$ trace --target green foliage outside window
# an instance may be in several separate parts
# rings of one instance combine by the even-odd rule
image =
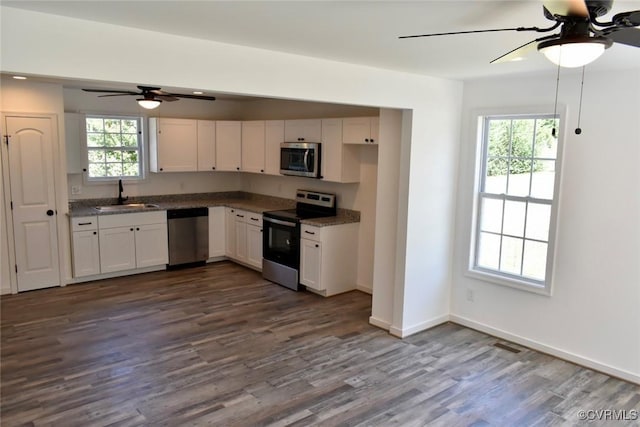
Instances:
[[[137,177],[141,176],[140,153],[141,148],[139,122],[138,118],[86,117],[86,128],[88,159],[88,168],[89,178],[108,178]]]

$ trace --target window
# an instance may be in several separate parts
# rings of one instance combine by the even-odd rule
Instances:
[[[558,139],[552,135],[552,129],[558,129],[559,120],[552,115],[537,115],[532,116],[491,116],[482,118],[482,163],[478,185],[474,248],[471,261],[472,270],[498,282],[548,293],[553,254],[554,200],[558,169]]]
[[[118,178],[142,178],[141,154],[142,150],[141,129],[141,121],[139,117],[88,116],[86,116],[86,133],[88,168],[88,179],[93,181],[106,180],[112,180]]]

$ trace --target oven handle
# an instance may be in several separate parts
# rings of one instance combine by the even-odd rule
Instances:
[[[263,217],[263,221],[265,221],[277,224],[291,227],[295,228],[296,227],[296,223],[292,222],[275,219],[268,217]]]

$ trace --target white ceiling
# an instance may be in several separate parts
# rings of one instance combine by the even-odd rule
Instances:
[[[443,1],[152,1],[1,1],[2,5],[173,34],[261,48],[446,78],[463,79],[518,73],[553,72],[555,67],[536,51],[524,61],[490,65],[489,61],[539,36],[535,33],[507,32],[398,40],[398,36],[424,33],[525,26],[547,27],[552,22],[543,18],[541,0],[483,1],[453,0]],[[640,49],[615,44],[587,69],[640,68]],[[616,1],[608,17],[620,11],[640,9],[640,1]]]

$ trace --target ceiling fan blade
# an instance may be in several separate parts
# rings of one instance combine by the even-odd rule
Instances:
[[[453,35],[466,34],[481,33],[496,32],[513,31],[545,31],[548,29],[541,29],[537,27],[517,27],[513,28],[509,28],[493,29],[482,30],[460,31],[454,32],[434,33],[417,35],[399,36],[399,39],[415,38],[426,37],[438,36]]]
[[[543,0],[543,5],[551,14],[563,16],[578,16],[588,18],[589,16],[589,12],[586,5],[585,0]]]
[[[167,95],[178,98],[196,99],[201,100],[208,100],[212,101],[216,100],[216,98],[212,96],[201,95],[181,94],[176,94],[172,93]]]
[[[98,97],[108,97],[125,96],[129,96],[140,95],[137,93],[113,93],[115,94],[110,94],[98,95]]]
[[[82,90],[87,92],[106,93],[113,93],[127,95],[137,95],[138,93],[136,92],[119,90],[115,90],[95,89],[82,89]]]
[[[161,88],[157,87],[153,87],[138,85],[137,87],[143,92],[147,92],[160,91]]]
[[[489,62],[492,64],[495,63],[503,63],[515,61],[523,59],[531,52],[537,48],[537,44],[538,42],[558,37],[558,35],[552,35],[539,38],[526,43]]]
[[[179,99],[175,97],[168,94],[157,94],[153,96],[153,99],[158,99],[164,101],[171,102],[176,101]]]
[[[618,29],[613,29],[611,33],[606,33],[606,37],[614,41],[614,42],[636,47],[640,47],[640,29],[634,28],[620,28]]]
[[[617,14],[612,18],[612,22],[616,25],[622,27],[633,27],[640,26],[640,9],[635,11],[630,11]]]

